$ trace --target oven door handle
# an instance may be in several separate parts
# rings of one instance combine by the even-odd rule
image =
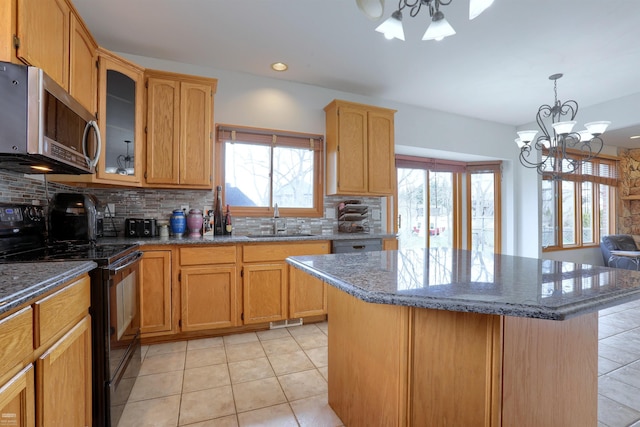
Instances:
[[[143,254],[141,251],[136,251],[136,252],[119,262],[113,264],[113,267],[110,267],[109,270],[110,274],[116,274],[120,271],[129,267],[136,263],[142,258]]]

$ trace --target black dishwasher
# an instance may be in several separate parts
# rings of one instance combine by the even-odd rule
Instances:
[[[332,253],[353,253],[375,251],[382,251],[382,239],[378,238],[362,238],[364,239],[332,240]]]

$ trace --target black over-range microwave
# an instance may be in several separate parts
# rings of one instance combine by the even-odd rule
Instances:
[[[100,132],[94,116],[59,85],[39,68],[0,61],[0,168],[26,173],[48,173],[81,174],[94,173],[101,149]]]

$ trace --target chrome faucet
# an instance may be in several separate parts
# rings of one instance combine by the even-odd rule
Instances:
[[[284,218],[280,218],[279,215],[279,211],[277,203],[276,203],[274,207],[273,230],[273,234],[286,234],[286,221]]]

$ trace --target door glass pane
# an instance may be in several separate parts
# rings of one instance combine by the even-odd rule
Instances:
[[[274,147],[273,154],[273,204],[277,203],[279,207],[302,208],[312,208],[314,200],[314,152],[308,149],[289,147]]]
[[[270,147],[258,145],[227,142],[225,146],[225,202],[232,206],[247,206],[270,207]]]
[[[429,210],[429,247],[453,247],[453,173],[449,172],[429,172],[430,197]]]
[[[494,226],[495,222],[494,215],[495,198],[494,173],[474,173],[470,175],[471,184],[470,188],[471,196],[471,236],[472,236],[471,249],[476,250],[494,252],[495,233]]]
[[[398,212],[400,219],[398,231],[399,234],[400,248],[404,249],[417,248],[425,248],[426,244],[428,231],[426,217],[426,182],[427,172],[424,170],[398,168],[397,172],[398,176]]]
[[[583,243],[594,243],[593,213],[593,183],[589,182],[583,182],[582,185],[582,235]]]
[[[136,82],[129,77],[114,70],[107,70],[106,109],[106,125],[104,130],[106,147],[105,172],[126,175],[134,175],[134,154],[136,142],[134,138],[135,132],[135,104]]]
[[[599,195],[600,225],[599,223],[600,231],[600,236],[605,236],[610,234],[610,213],[609,209],[610,193],[610,187],[606,185],[599,185]]]
[[[542,183],[542,247],[556,246],[555,230],[556,218],[556,209],[554,191],[555,182],[550,180],[543,180]]]
[[[570,181],[562,181],[562,211],[563,245],[576,244],[575,232],[576,228],[575,219],[575,184]]]

